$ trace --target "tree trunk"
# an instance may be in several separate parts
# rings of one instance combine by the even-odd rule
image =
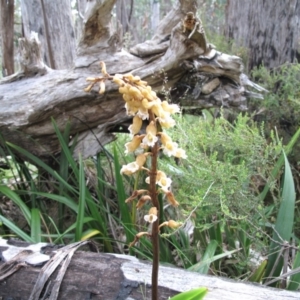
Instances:
[[[160,23],[153,38],[132,48],[130,54],[122,49],[122,38],[118,32],[111,32],[111,11],[115,4],[114,0],[99,1],[93,0],[88,2],[85,12],[83,34],[78,45],[74,70],[51,70],[45,65],[37,48],[39,44],[34,34],[30,40],[24,39],[20,41],[21,47],[20,59],[21,71],[0,82],[0,99],[2,107],[0,114],[0,123],[1,133],[5,140],[18,145],[44,159],[60,151],[60,146],[51,122],[51,118],[55,119],[61,131],[69,121],[71,125],[71,136],[78,136],[74,154],[76,157],[80,152],[83,157],[93,156],[102,149],[102,145],[114,139],[113,131],[121,126],[126,126],[129,120],[125,113],[122,97],[118,92],[117,86],[111,83],[107,84],[105,94],[100,95],[95,87],[89,94],[83,91],[87,87],[86,78],[101,75],[99,61],[105,61],[109,74],[132,72],[148,82],[157,92],[170,89],[170,99],[187,108],[233,107],[242,110],[247,110],[247,99],[254,97],[262,98],[262,94],[251,92],[246,89],[250,86],[261,92],[263,89],[251,82],[242,72],[243,66],[240,58],[216,51],[207,44],[199,22],[193,30],[184,26],[183,19],[187,17],[187,12],[196,12],[196,0],[180,0]]]
[[[87,244],[87,242],[80,242],[68,245],[60,249],[56,246],[43,243],[38,245],[32,245],[29,249],[27,243],[14,241],[8,242],[0,238],[0,253],[5,262],[0,263],[0,296],[4,299],[33,300],[46,298],[50,300],[63,299],[81,300],[86,299],[104,300],[149,299],[151,292],[151,266],[149,262],[141,261],[132,256],[85,252],[74,252],[80,247]],[[208,290],[205,300],[226,299],[263,300],[281,300],[285,299],[294,300],[299,299],[299,293],[277,289],[270,288],[239,281],[239,282],[214,276],[209,276],[177,268],[166,266],[160,266],[159,277],[159,300],[165,300],[178,293],[205,286]],[[37,261],[46,263],[42,268],[34,266]]]
[[[265,0],[228,0],[226,11],[226,20],[225,33],[228,38],[233,39],[238,46],[247,48],[249,60],[248,66],[249,70],[256,66],[263,65],[269,68],[274,68],[286,62],[294,62],[300,60],[299,44],[300,38],[300,24],[299,20],[300,10],[300,0],[271,1]]]
[[[76,44],[74,31],[72,23],[72,17],[70,0],[54,1],[50,1],[42,0],[38,1],[34,0],[22,0],[21,2],[22,20],[25,38],[29,39],[32,31],[37,32],[42,45],[42,56],[45,63],[53,69],[66,69],[72,67],[75,54]]]
[[[158,0],[152,0],[151,2],[152,6],[151,21],[151,29],[153,33],[154,33],[159,23],[160,17],[160,4]]]
[[[14,73],[14,0],[0,0],[0,32],[2,44],[1,46],[2,52],[2,72],[3,76],[7,76]]]

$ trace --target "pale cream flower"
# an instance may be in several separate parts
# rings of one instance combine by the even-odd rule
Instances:
[[[131,175],[135,173],[141,169],[145,163],[146,162],[146,158],[148,154],[149,153],[141,153],[143,154],[139,154],[136,158],[136,161],[123,166],[121,169],[120,173],[123,174],[127,175]]]
[[[163,109],[167,112],[171,114],[179,113],[180,111],[180,109],[178,105],[176,104],[170,104],[166,101],[163,101],[162,104],[161,103]]]
[[[163,189],[166,190],[171,186],[172,180],[170,178],[166,177],[162,177],[158,182],[157,180],[157,184]]]
[[[137,115],[133,117],[133,122],[129,127],[129,132],[133,135],[138,134],[142,126],[143,121],[142,120],[139,116],[138,117]]]
[[[159,136],[160,134],[162,144],[165,145],[168,143],[166,142],[172,142],[172,140],[167,134],[163,132],[159,132]]]
[[[166,221],[159,225],[159,229],[164,226],[167,226],[173,229],[175,229],[182,225],[182,224],[173,220],[168,220],[170,221]]]
[[[177,148],[176,152],[174,156],[178,158],[181,158],[186,159],[187,157],[185,150],[181,148]]]
[[[114,82],[120,86],[126,85],[125,84],[125,83],[123,79],[123,76],[120,74],[115,74],[113,78],[113,82]]]
[[[145,221],[151,223],[153,223],[158,219],[157,214],[157,208],[155,207],[151,207],[148,213],[148,215],[145,215],[144,218]]]
[[[162,189],[167,190],[171,185],[172,181],[171,179],[167,177],[165,173],[161,171],[158,171],[157,174],[156,178],[156,182]]]
[[[153,105],[151,109],[152,111],[155,115],[155,116],[159,117],[163,117],[165,112],[164,111],[161,106],[161,104],[157,104]]]
[[[138,165],[135,160],[135,162],[132,162],[126,165],[123,165],[120,171],[121,174],[130,175],[134,174],[136,172],[140,169],[139,165]]]
[[[171,186],[172,180],[166,176],[166,174],[162,171],[157,171],[156,181],[156,185],[157,183],[166,194],[168,192],[168,188]],[[150,177],[148,176],[145,180],[146,183],[149,184],[150,184]]]
[[[140,145],[144,136],[145,135],[135,135],[132,140],[132,141],[129,142],[125,144],[125,148],[126,148],[125,152],[126,156],[128,153],[131,153],[135,151]]]
[[[137,117],[138,116],[143,120],[149,119],[149,116],[148,109],[147,109],[141,105],[138,109],[137,113]]]
[[[158,141],[158,137],[156,136],[157,132],[155,123],[153,122],[155,121],[151,121],[149,125],[147,126],[146,130],[146,134],[142,141],[144,145],[146,145],[150,147],[153,147],[156,142]]]
[[[142,141],[143,145],[143,148],[145,144],[146,145],[150,147],[153,147],[158,140],[158,137],[151,134],[151,133],[147,133],[149,134],[146,134]]]
[[[131,102],[128,101],[125,103],[126,113],[129,117],[130,116],[136,116],[134,115],[138,112],[138,108],[132,105]],[[122,95],[125,96],[125,95],[127,96],[126,94]]]
[[[182,224],[173,220],[169,220],[167,226],[173,229],[175,229],[182,225]]]
[[[165,113],[162,117],[158,117],[158,120],[160,124],[162,127],[167,129],[175,126],[176,123],[174,119],[167,113]]]
[[[163,145],[163,153],[169,157],[173,156],[177,153],[178,145],[178,144],[174,142],[169,141],[167,142]]]
[[[144,108],[149,109],[156,103],[154,101],[150,101],[146,98],[145,97],[142,101],[142,104]]]

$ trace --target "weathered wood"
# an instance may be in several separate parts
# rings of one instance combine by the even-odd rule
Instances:
[[[75,37],[72,21],[71,2],[68,0],[57,1],[59,2],[40,0],[42,1],[30,0],[21,1],[22,21],[25,38],[29,39],[32,31],[37,32],[42,45],[42,54],[43,60],[47,65],[53,69],[64,69],[73,67],[73,62],[76,50]]]
[[[117,300],[134,299],[138,300],[143,299],[148,299],[151,291],[151,263],[142,261],[130,256],[87,252],[78,252],[75,253],[63,279],[57,299],[68,299],[77,300],[88,299]],[[294,300],[299,299],[299,293],[265,287],[258,285],[211,276],[201,275],[197,273],[170,267],[160,266],[159,275],[159,286],[160,300],[163,300],[180,292],[203,286],[208,288],[208,293],[205,299],[210,300],[220,299],[227,300],[243,299],[244,300]],[[0,282],[0,295],[1,299],[28,300],[35,283],[42,267],[23,266],[12,275]],[[50,283],[47,289],[49,296],[55,282],[58,270],[50,278]]]
[[[78,142],[74,152],[76,157],[80,151],[83,157],[94,155],[101,150],[103,145],[115,139],[112,131],[128,122],[122,99],[115,85],[108,83],[105,94],[100,96],[96,87],[89,94],[83,91],[87,85],[85,78],[99,75],[99,61],[105,61],[109,74],[132,72],[148,82],[157,91],[172,89],[170,94],[172,102],[178,102],[183,106],[195,106],[199,108],[218,106],[236,107],[246,111],[248,97],[263,97],[258,93],[248,93],[247,87],[241,79],[243,67],[241,58],[221,53],[210,47],[208,52],[203,49],[202,41],[195,37],[202,34],[198,25],[195,30],[184,27],[182,20],[188,12],[196,12],[196,0],[180,0],[161,22],[152,40],[136,46],[128,53],[122,49],[122,37],[116,32],[112,32],[110,24],[111,12],[116,0],[93,0],[86,3],[83,33],[78,45],[74,70],[53,70],[45,66],[37,50],[31,51],[38,43],[34,38],[31,42],[32,46],[22,48],[26,50],[22,55],[21,63],[22,67],[19,73],[13,75],[0,82],[0,131],[5,140],[18,145],[45,160],[51,155],[59,153],[60,147],[50,119],[55,118],[59,128],[63,130],[68,121],[71,125],[71,137],[78,135]],[[202,87],[214,78],[220,79],[220,85],[214,88],[210,94],[201,93]],[[29,44],[24,39],[21,44]]]
[[[1,38],[2,60],[2,76],[6,76],[10,75],[14,73],[14,15],[14,0],[0,0],[0,34]]]
[[[255,0],[250,1],[246,0],[227,0],[225,33],[228,38],[232,39],[237,46],[244,47],[247,52],[248,58],[248,66],[250,70],[255,66],[263,64],[267,67],[272,68],[277,67],[283,63],[299,61],[300,55],[299,47],[300,31],[299,15],[300,13],[300,0],[275,1]]]

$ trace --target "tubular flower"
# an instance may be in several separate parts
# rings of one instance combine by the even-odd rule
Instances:
[[[134,116],[133,118],[133,122],[129,127],[129,132],[133,135],[138,134],[141,129],[143,121],[142,120],[139,116]]]
[[[145,236],[149,236],[149,233],[147,232],[140,232],[137,234],[136,235],[134,239],[134,241],[129,244],[129,248],[134,246],[142,236],[147,235]]]
[[[178,158],[181,158],[186,159],[187,157],[185,150],[180,148],[177,148],[176,152],[174,156]]]
[[[149,125],[147,126],[146,131],[146,136],[144,137],[142,141],[143,143],[144,144],[150,147],[153,147],[156,142],[157,142],[158,138],[156,135],[157,133],[156,127],[154,121],[151,121]]]
[[[120,74],[115,74],[113,78],[113,82],[114,82],[120,86],[124,86],[125,84],[124,79],[123,81],[123,76]]]
[[[158,117],[160,117],[164,116],[164,112],[165,113],[162,108],[160,104],[156,104],[154,105],[153,105],[151,109],[154,114]]]
[[[127,175],[131,175],[135,173],[141,169],[145,163],[146,161],[146,156],[149,154],[145,153],[143,153],[138,155],[135,162],[132,162],[128,164],[123,166],[121,169],[120,173],[123,174]]]
[[[144,136],[145,135],[137,135],[133,137],[132,141],[129,142],[125,144],[125,148],[126,148],[125,152],[126,156],[128,153],[132,153],[133,152],[139,147]]]
[[[130,175],[131,175],[135,173],[140,169],[139,165],[135,162],[132,162],[126,165],[123,165],[120,172],[121,174]]]
[[[153,223],[158,219],[157,214],[157,208],[155,207],[151,207],[148,213],[148,215],[145,215],[144,218],[145,221],[151,223]]]
[[[167,129],[175,126],[175,120],[166,113],[161,117],[158,117],[159,122],[162,127]]]
[[[156,182],[162,189],[165,193],[167,193],[170,186],[172,182],[172,180],[171,179],[167,177],[165,173],[161,171],[157,171]],[[145,180],[146,183],[149,184],[150,184],[150,177],[147,177]]]
[[[142,100],[142,104],[145,109],[150,109],[155,103],[152,101],[147,101],[149,100],[145,98]]]
[[[138,118],[139,117],[143,120],[149,119],[149,116],[148,109],[147,109],[141,105],[138,109],[137,114]]]
[[[132,105],[132,102],[131,104],[128,100],[128,102],[126,102],[125,106],[126,110],[126,114],[129,116],[136,116],[134,115],[138,112],[138,108]],[[123,94],[126,95],[127,97],[127,94]]]
[[[159,132],[160,138],[161,136],[161,141],[164,146],[168,143],[166,142],[172,142],[172,140],[167,134],[163,132]]]
[[[174,156],[175,156],[176,153],[178,148],[178,144],[174,142],[166,142],[164,146],[163,147],[163,153],[169,157]]]
[[[138,201],[136,205],[137,210],[138,209],[142,208],[147,201],[151,201],[151,197],[149,195],[145,195],[141,197]]]
[[[135,190],[130,197],[125,200],[126,203],[130,203],[131,202],[135,199],[142,194],[147,194],[148,192],[148,190]]]
[[[173,229],[175,229],[182,225],[182,224],[177,222],[173,220],[168,220],[170,221],[166,221],[159,225],[159,229],[164,226],[167,226]]]
[[[168,191],[165,193],[166,195],[167,200],[172,206],[177,207],[179,204],[176,200],[173,193],[170,191]]]
[[[162,189],[167,190],[170,186],[172,182],[172,180],[171,179],[167,177],[165,173],[161,171],[158,171],[157,173],[156,182]]]
[[[174,104],[170,104],[166,101],[164,101],[161,103],[163,110],[171,114],[179,113],[180,111],[180,109],[178,105]]]

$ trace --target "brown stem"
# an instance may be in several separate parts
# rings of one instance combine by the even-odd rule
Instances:
[[[149,191],[153,206],[157,208],[158,213],[157,214],[157,219],[152,225],[152,236],[151,234],[152,241],[153,253],[152,276],[152,300],[159,300],[158,293],[158,280],[159,258],[159,212],[159,205],[156,188],[157,164],[157,159],[158,157],[159,145],[157,141],[151,150],[152,154],[151,159],[151,167],[149,177],[150,175],[150,182]],[[150,117],[149,116],[150,122],[155,119],[154,114],[150,111],[149,113]]]

